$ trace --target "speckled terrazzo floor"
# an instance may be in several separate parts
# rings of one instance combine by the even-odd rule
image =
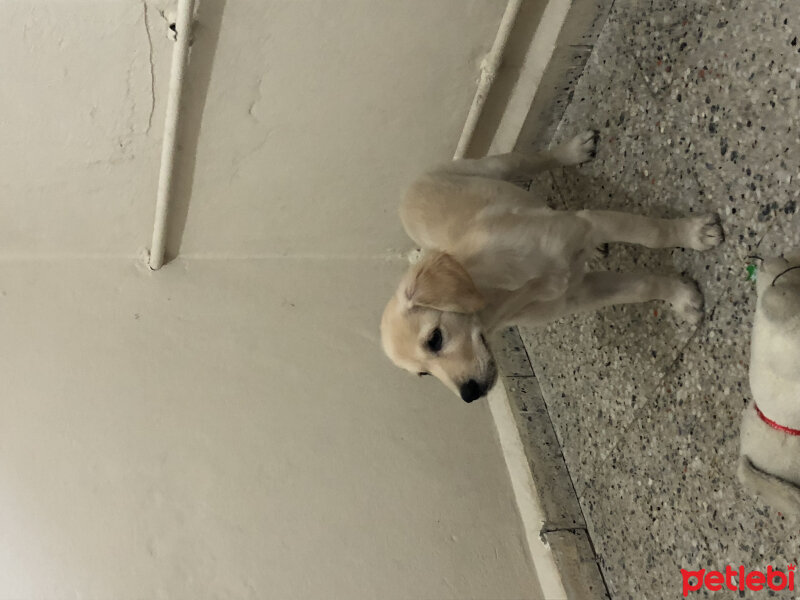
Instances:
[[[612,598],[681,598],[681,569],[723,569],[728,564],[762,569],[800,561],[800,524],[791,524],[740,489],[735,478],[740,412],[749,397],[747,371],[754,288],[746,279],[747,255],[779,253],[800,243],[800,90],[800,1],[704,0],[693,2],[616,0],[559,128],[556,141],[591,126],[601,130],[601,147],[594,163],[541,176],[533,183],[556,204],[569,208],[613,208],[666,217],[715,211],[722,216],[728,240],[713,252],[655,251],[613,245],[609,258],[594,265],[597,269],[630,270],[643,268],[684,273],[700,282],[707,301],[707,319],[699,328],[688,327],[658,303],[612,308],[593,314],[568,318],[546,328],[520,330],[560,441]],[[750,597],[729,590],[708,594],[712,598]],[[775,593],[744,592],[758,598]]]

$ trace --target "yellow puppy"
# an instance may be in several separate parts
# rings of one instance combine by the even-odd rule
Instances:
[[[434,375],[468,403],[485,395],[497,380],[497,367],[484,335],[499,326],[516,323],[543,324],[570,313],[592,310],[611,304],[666,300],[686,319],[695,324],[702,319],[702,296],[695,283],[672,276],[602,272],[585,273],[586,260],[608,242],[633,243],[655,248],[680,246],[702,251],[720,244],[724,236],[717,215],[675,219],[655,219],[613,211],[558,211],[550,209],[535,195],[507,181],[561,166],[582,163],[595,155],[598,134],[588,131],[548,152],[529,156],[513,153],[472,160],[458,160],[423,175],[411,186],[399,210],[406,231],[423,251],[422,259],[410,267],[383,313],[381,332],[384,352],[398,366],[412,372]]]

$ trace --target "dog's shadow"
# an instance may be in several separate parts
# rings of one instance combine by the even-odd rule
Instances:
[[[653,189],[642,189],[641,193],[632,193],[607,176],[594,174],[582,168],[569,168],[548,172],[534,178],[528,189],[546,200],[552,209],[577,211],[583,209],[616,211],[656,218],[680,218],[691,214],[686,207],[675,206],[663,193]],[[567,316],[552,330],[560,337],[564,325],[573,325],[591,335],[593,344],[599,347],[626,347],[632,356],[638,355],[640,348],[650,347],[654,335],[660,337],[659,332],[664,326],[668,330],[681,330],[686,326],[665,303],[643,303],[607,306],[593,312]],[[692,277],[689,273],[681,270],[677,265],[685,261],[675,260],[681,253],[694,251],[677,248],[652,249],[632,244],[612,243],[605,256],[598,254],[587,263],[587,271],[646,272],[663,275],[675,275],[685,278]],[[620,337],[620,330],[628,332],[623,341]]]
[[[617,211],[657,218],[677,218],[687,216],[686,211],[672,205],[655,190],[636,196],[622,189],[609,178],[576,168],[569,167],[544,174],[551,180],[535,178],[525,187],[536,194],[537,183],[547,187],[543,191],[551,208],[558,210],[579,210],[584,209]],[[617,243],[610,245],[608,256],[591,259],[588,270],[631,271],[645,270],[657,273],[678,274],[672,258],[674,252],[681,252],[681,249],[652,249],[637,245]]]

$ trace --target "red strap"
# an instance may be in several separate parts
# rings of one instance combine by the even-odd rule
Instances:
[[[777,430],[793,436],[800,436],[800,429],[795,429],[781,425],[765,416],[761,410],[760,410],[755,402],[753,402],[753,406],[757,414],[760,418],[764,422],[771,427]]]

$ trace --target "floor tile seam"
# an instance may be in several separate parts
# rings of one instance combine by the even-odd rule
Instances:
[[[582,531],[587,533],[588,537],[588,531],[587,526],[559,527],[548,527],[545,525],[540,532],[541,535],[545,535],[551,533],[566,532],[577,533]]]
[[[610,599],[609,585],[606,574],[602,567],[602,563],[596,549],[588,523],[587,516],[580,501],[580,497],[577,492],[573,475],[567,462],[562,444],[558,437],[545,396],[538,379],[535,374],[536,372],[528,354],[527,347],[523,339],[522,346],[529,364],[534,375],[530,376],[525,376],[526,379],[533,379],[539,388],[539,394],[541,396],[549,426],[555,437],[561,459],[574,497],[576,501],[579,512],[584,524],[582,527],[560,528],[543,528],[539,535],[543,536],[547,533],[553,533],[563,531],[570,531],[574,533],[580,531],[584,531],[606,592]]]
[[[562,443],[558,435],[551,415],[546,396],[539,382],[539,378],[535,375],[536,371],[533,362],[531,361],[527,351],[527,345],[523,339],[522,346],[534,376],[525,376],[525,378],[534,380],[539,389],[539,394],[541,397],[549,427],[553,432],[558,448],[572,491],[577,502],[583,522],[587,524],[586,515],[580,503],[580,498],[575,485],[575,479],[571,471],[565,455]],[[591,537],[587,529],[587,537]],[[593,551],[594,546],[592,542]]]
[[[534,370],[533,362],[528,351],[527,345],[521,335],[518,326],[514,326],[515,331],[521,342],[522,350],[524,354],[525,360],[530,368],[532,374],[524,377],[529,377],[537,380],[537,386],[538,384],[538,380],[535,369]],[[540,388],[541,393],[541,385]]]
[[[549,424],[556,437],[556,441],[566,470],[569,481],[581,512],[580,513],[586,523],[586,516],[583,509],[579,501],[580,497],[575,486],[575,480],[571,471],[565,455],[563,445],[556,432],[556,430],[546,396],[539,383],[539,378],[534,375],[525,377],[535,380],[539,388],[539,392],[542,399]],[[532,369],[535,373],[534,363],[530,363]],[[525,346],[524,341],[522,346]]]

